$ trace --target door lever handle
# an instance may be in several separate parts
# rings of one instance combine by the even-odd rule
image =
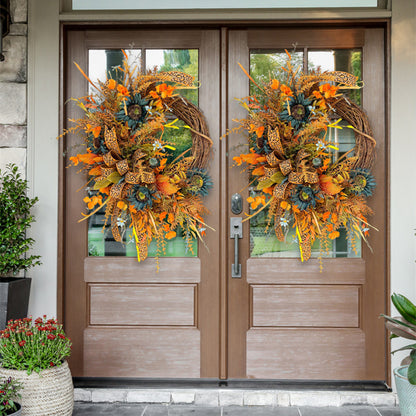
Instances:
[[[234,240],[234,263],[232,264],[231,277],[234,278],[241,278],[241,265],[239,262],[239,239],[243,238],[242,227],[242,217],[230,217],[230,238]]]

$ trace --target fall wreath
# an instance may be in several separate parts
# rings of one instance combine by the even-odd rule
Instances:
[[[316,72],[304,74],[292,65],[289,52],[284,72],[285,76],[284,83],[273,78],[267,83],[260,85],[241,67],[256,87],[256,93],[240,101],[249,114],[245,119],[235,120],[239,124],[232,132],[247,131],[249,139],[249,153],[243,153],[233,159],[238,166],[245,164],[249,169],[254,190],[248,199],[252,212],[246,219],[252,218],[267,207],[267,228],[273,227],[275,234],[280,241],[284,241],[289,229],[294,228],[302,262],[311,257],[311,245],[319,238],[321,252],[329,251],[329,241],[339,237],[340,228],[347,229],[347,238],[354,243],[355,237],[366,239],[370,227],[367,218],[372,212],[367,203],[367,197],[371,196],[375,187],[375,180],[370,170],[374,160],[376,144],[365,112],[343,94],[342,90],[359,88],[357,77],[345,72]],[[355,147],[339,157],[335,157],[336,144],[331,141],[328,134],[329,128],[351,128],[355,134]]]
[[[138,261],[146,259],[150,242],[156,238],[159,256],[164,253],[166,241],[175,237],[178,227],[183,227],[183,237],[192,251],[192,240],[204,236],[205,226],[203,217],[207,212],[202,200],[212,186],[212,182],[206,170],[210,155],[212,143],[205,120],[199,108],[179,94],[180,89],[195,88],[193,76],[180,72],[158,72],[153,70],[143,74],[129,64],[127,54],[123,51],[125,59],[118,69],[118,79],[109,78],[93,83],[77,64],[77,67],[93,87],[93,93],[75,100],[84,113],[82,118],[71,120],[75,125],[63,133],[79,133],[83,138],[84,152],[69,158],[73,166],[82,165],[81,172],[87,173],[89,194],[83,199],[89,210],[83,220],[105,207],[105,219],[111,226],[112,235],[116,241],[122,242],[125,230],[131,226],[137,250]],[[165,133],[170,128],[191,130],[192,147],[173,157],[175,145],[167,139]],[[178,119],[182,121],[182,127],[177,125]]]

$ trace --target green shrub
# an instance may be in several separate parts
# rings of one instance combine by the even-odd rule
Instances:
[[[33,244],[35,240],[26,237],[27,230],[35,220],[29,211],[38,200],[36,197],[31,199],[27,195],[27,181],[22,178],[16,165],[8,164],[5,172],[0,171],[0,276],[15,275],[21,271],[42,263],[38,260],[41,256],[26,256],[26,254]]]

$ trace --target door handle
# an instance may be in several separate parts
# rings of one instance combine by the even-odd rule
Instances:
[[[234,240],[234,262],[231,268],[231,278],[241,278],[241,263],[239,263],[239,239],[243,238],[242,225],[242,217],[230,217],[230,238]]]

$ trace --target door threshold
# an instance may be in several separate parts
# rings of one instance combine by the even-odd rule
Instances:
[[[344,390],[353,391],[373,391],[384,392],[392,390],[384,381],[361,381],[301,380],[232,379],[223,380],[213,379],[166,379],[110,378],[74,377],[73,380],[75,388],[123,388],[130,389],[134,388],[145,389],[163,388],[168,389],[174,388],[197,389],[211,388],[228,389],[293,390],[318,390],[340,391]]]
[[[214,407],[221,406],[278,406],[282,407],[297,406],[312,406],[317,407],[357,405],[390,407],[397,406],[397,396],[382,382],[357,382],[301,381],[239,380],[229,380],[225,381],[213,380],[157,380],[102,378],[74,378],[75,390],[75,401],[81,402],[102,403],[117,402],[121,403],[152,404],[168,405],[177,404]]]

